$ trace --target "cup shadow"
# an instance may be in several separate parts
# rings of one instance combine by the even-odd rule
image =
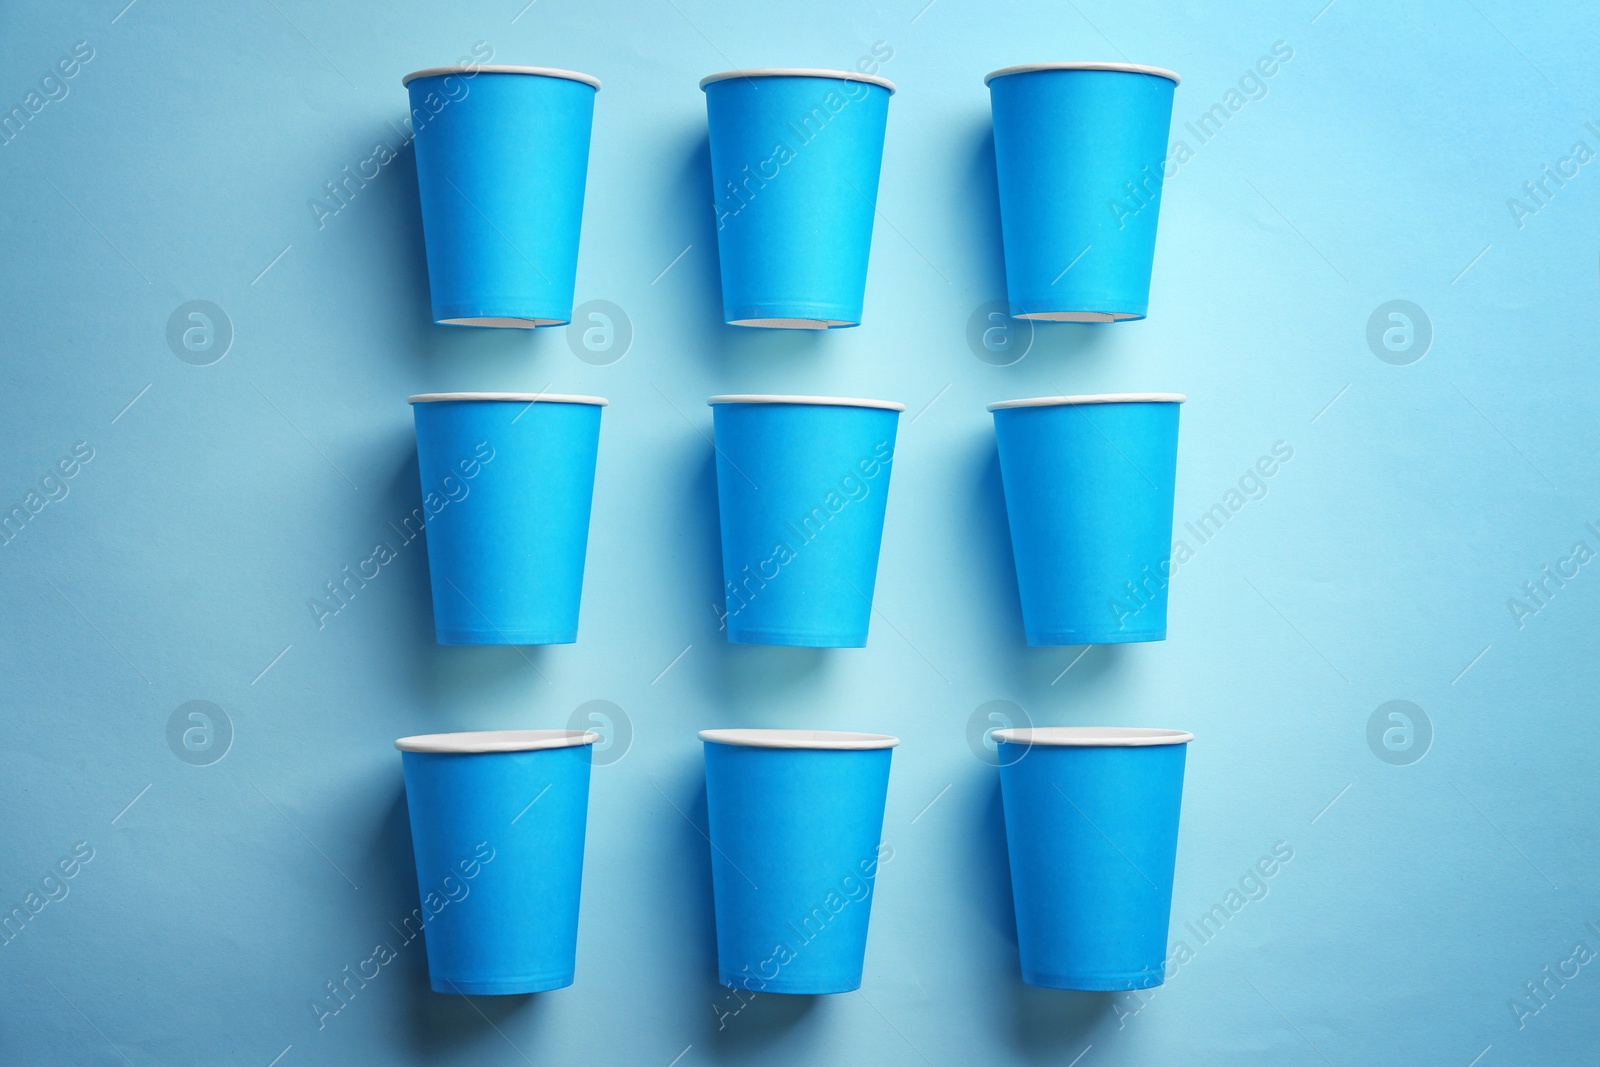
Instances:
[[[362,893],[370,893],[377,902],[374,906],[383,917],[403,928],[402,920],[419,907],[414,853],[399,753],[394,752],[390,801],[381,822],[377,825],[363,861]],[[426,970],[420,937],[414,938],[402,949],[398,933],[389,943],[399,952],[401,964],[426,984]]]
[[[1138,323],[1103,323],[1035,322],[1033,326],[1033,341],[1028,354],[1038,356],[1068,356],[1082,358],[1098,358],[1109,356],[1112,339],[1109,331],[1137,328]],[[1058,392],[1065,386],[1050,382],[1051,388]]]
[[[395,583],[402,606],[400,617],[391,621],[391,635],[414,653],[403,658],[416,684],[424,684],[431,675],[425,662],[435,645],[425,529],[422,513],[419,466],[413,438],[409,434],[403,442],[396,442],[392,453],[398,457],[393,474],[383,489],[381,509],[386,518],[385,525],[378,533],[401,557],[397,565],[385,566],[385,576]]]
[[[382,873],[378,878],[369,873],[363,879],[362,894],[371,893],[380,901],[376,907],[387,920],[384,939],[397,955],[372,982],[395,983],[402,987],[410,1043],[430,1055],[444,1055],[493,1034],[492,1027],[529,1025],[523,1018],[538,1012],[537,995],[468,998],[434,992],[430,989],[424,935],[408,932],[416,929],[414,914],[420,907],[406,798],[397,766],[394,796],[380,824],[376,827],[363,870]]]
[[[566,349],[562,338],[547,336],[568,327],[529,329],[445,326],[434,324],[414,144],[406,143],[387,166],[397,176],[379,196],[385,218],[387,250],[374,260],[383,264],[390,287],[401,305],[399,317],[404,338],[398,346],[412,359],[419,370],[435,371],[442,366],[454,372],[456,364],[465,359],[490,367],[509,381],[518,379],[530,356]]]
[[[825,351],[821,335],[830,331],[820,330],[773,329],[731,326],[724,322],[714,194],[708,132],[701,130],[693,136],[684,154],[673,189],[674,201],[693,222],[690,232],[693,246],[706,254],[695,257],[692,268],[695,342],[725,369],[740,370],[767,365],[784,366],[799,360],[815,360]]]
[[[385,525],[376,532],[401,558],[383,567],[377,580],[396,583],[403,608],[388,624],[391,637],[409,651],[402,659],[416,689],[434,694],[435,702],[448,706],[467,688],[512,678],[529,670],[540,671],[548,651],[542,646],[445,646],[437,643],[433,620],[433,608],[418,461],[413,439],[393,446],[401,457],[384,488],[380,513],[387,517]]]
[[[726,646],[726,636],[718,617],[724,598],[724,579],[715,450],[696,436],[691,443],[696,452],[688,497],[692,503],[688,522],[696,548],[692,578],[696,589],[710,590],[706,617],[716,631],[715,637],[723,650]]]
[[[697,947],[691,973],[703,977],[709,989],[715,992],[723,988],[716,982],[717,966],[714,899],[709,838],[708,805],[702,762],[696,761],[689,769],[686,782],[680,782],[676,795],[683,795],[685,785],[691,792],[683,813],[686,819],[678,821],[682,829],[681,846],[673,854],[682,858],[682,899],[693,901],[691,943]]]
[[[1115,994],[1038,988],[1024,984],[1019,979],[1011,1003],[1010,1028],[1006,1036],[1018,1054],[1029,1059],[1059,1063],[1067,1062],[1091,1043],[1091,1034],[1112,1012]]]
[[[547,1010],[544,995],[538,993],[500,996],[472,996],[435,993],[428,984],[425,972],[414,982],[408,982],[408,1005],[404,1013],[414,1046],[422,1050],[430,1057],[454,1054],[483,1040],[492,1038],[509,1028],[527,1029],[536,1026],[538,1018]]]
[[[684,940],[691,946],[686,972],[699,985],[694,995],[712,1008],[703,1016],[704,1029],[695,1042],[711,1051],[713,1058],[744,1061],[790,1029],[811,1011],[816,997],[790,997],[730,990],[718,982],[714,895],[712,883],[706,792],[702,768],[697,762],[687,776],[667,787],[673,797],[688,795],[688,801],[671,801],[681,812],[667,816],[677,828],[671,854],[675,859],[663,876],[677,884],[672,887],[671,898],[689,902]]]
[[[968,846],[975,861],[969,869],[972,873],[972,892],[978,903],[976,910],[1006,945],[1007,965],[1012,974],[1019,973],[1016,925],[1002,795],[998,770],[990,772],[990,780],[983,805],[974,809],[978,813],[972,823]]]
[[[980,274],[984,291],[990,300],[1003,301],[1008,297],[1005,269],[1002,221],[992,123],[986,114],[983,121],[972,133],[964,203],[972,209],[956,217],[968,233],[967,245],[972,262]],[[1106,329],[1114,325],[1042,322],[1024,322],[1013,328],[1029,339],[1027,354],[1067,355],[1087,355],[1103,348],[1108,340]],[[1077,253],[1068,251],[1064,263]]]
[[[968,846],[976,859],[973,889],[979,902],[978,913],[984,915],[993,932],[1003,939],[1005,959],[996,966],[1010,976],[1005,998],[1010,1010],[1002,1035],[1019,1055],[1029,1059],[1064,1063],[1083,1050],[1088,1034],[1109,1012],[1114,994],[1045,989],[1028,985],[1021,980],[1015,916],[1000,781],[995,773],[985,802],[972,823]]]
[[[982,290],[992,299],[1006,299],[1006,283],[998,186],[995,162],[993,128],[986,113],[981,122],[968,135],[968,164],[964,176],[965,186],[963,202],[968,208],[967,212],[957,213],[952,221],[965,231],[968,255],[981,280]]]
[[[997,443],[991,430],[981,441],[974,459],[973,506],[968,512],[970,528],[967,535],[973,549],[968,555],[969,565],[982,570],[981,585],[992,591],[989,601],[990,623],[1014,641],[1023,641],[1025,632],[1015,567],[1015,561]]]
[[[977,450],[974,460],[973,506],[969,511],[968,539],[976,549],[969,557],[970,565],[981,570],[981,586],[990,591],[988,625],[1003,638],[1004,656],[1012,662],[1007,674],[1033,693],[1068,699],[1119,669],[1126,651],[1121,645],[1042,647],[1027,646],[997,443],[991,433]]]
[[[698,334],[696,341],[711,346],[723,331],[720,273],[718,257],[708,133],[703,128],[689,136],[679,150],[681,154],[670,191],[672,213],[686,221],[684,241],[703,254],[688,256],[674,270],[676,283],[681,286],[687,278],[692,289],[688,305],[691,310],[689,320]]]
[[[832,650],[819,648],[735,644],[728,642],[725,628],[717,620],[717,610],[723,607],[724,582],[715,449],[706,448],[694,475],[691,499],[697,502],[693,515],[697,543],[702,547],[696,554],[695,587],[714,591],[708,602],[707,621],[713,632],[705,638],[715,662],[719,682],[714,698],[721,707],[746,708],[775,692],[790,692],[793,686],[816,679]]]
[[[755,993],[724,988],[717,980],[715,910],[709,842],[686,826],[683,833],[693,837],[677,854],[694,857],[698,862],[685,865],[688,871],[683,897],[700,903],[693,913],[699,922],[692,932],[693,943],[702,947],[694,960],[695,974],[706,975],[705,993],[714,1010],[707,1015],[707,1029],[697,1042],[715,1062],[748,1063],[766,1051],[816,1010],[819,1002],[829,998],[822,996]],[[695,830],[708,831],[707,797],[702,769],[696,767],[693,798],[684,811]]]
[[[829,996],[763,993],[747,994],[749,998],[734,1017],[725,1019],[723,1029],[713,1031],[704,1047],[713,1061],[743,1064],[754,1062],[773,1051],[773,1046],[820,1009],[820,1002],[828,1000]],[[732,990],[721,990],[731,996]]]
[[[394,238],[388,261],[391,288],[406,308],[415,310],[405,318],[409,333],[413,333],[419,344],[407,347],[414,353],[425,351],[430,333],[440,328],[432,324],[431,303],[414,146],[408,142],[389,165],[395,176],[392,193],[386,189],[381,199],[387,216],[387,225]]]

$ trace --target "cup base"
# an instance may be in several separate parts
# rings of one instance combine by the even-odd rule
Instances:
[[[573,985],[575,974],[570,971],[554,977],[531,976],[527,977],[489,980],[464,980],[458,981],[447,978],[430,978],[430,986],[434,992],[450,995],[513,995],[543,992]]]
[[[859,978],[853,980],[845,979],[831,982],[818,980],[796,980],[784,981],[780,979],[765,981],[757,988],[741,977],[719,974],[719,983],[725,987],[759,993],[771,993],[789,995],[828,995],[858,991],[862,983]]]
[[[1085,645],[1135,643],[1167,640],[1167,629],[1164,627],[1158,630],[1138,631],[1062,631],[1040,632],[1028,631],[1026,635],[1027,644],[1031,647],[1052,647]]]
[[[727,324],[734,326],[779,329],[825,330],[832,328],[852,327],[859,324],[845,320],[780,317],[770,318],[748,318],[727,320]]]
[[[1153,970],[1106,974],[1064,975],[1043,974],[1024,970],[1021,975],[1024,982],[1035,987],[1092,992],[1112,992],[1153,988],[1164,984],[1164,971],[1158,967]]]
[[[729,325],[762,328],[819,330],[859,326],[861,309],[840,304],[782,301],[734,306],[724,306],[724,321]]]
[[[735,630],[730,627],[727,632],[727,640],[732,644],[825,648],[858,648],[867,646],[866,634],[856,635],[822,634],[787,631],[773,631]]]
[[[1107,323],[1143,319],[1146,313],[1087,311],[1039,311],[1037,312],[1022,312],[1012,317],[1036,321],[1086,323]]]
[[[576,631],[564,631],[558,632],[522,630],[436,630],[436,644],[453,646],[522,645],[555,645],[576,643],[577,638]]]
[[[436,324],[443,325],[475,327],[531,329],[553,326],[566,325],[569,320],[546,318],[531,318],[500,316],[481,316],[479,317],[456,317],[435,319]]]

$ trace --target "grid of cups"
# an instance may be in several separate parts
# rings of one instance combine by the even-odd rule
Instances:
[[[455,994],[531,994],[573,982],[593,731],[509,730],[400,739],[432,989]],[[861,983],[894,736],[840,730],[702,730],[720,983],[757,991],[811,995],[855,990]],[[1145,988],[1162,982],[1187,732],[1141,728],[1051,727],[995,731],[1023,980],[1036,985],[1097,990]],[[444,325],[536,329],[570,322],[597,78],[552,68],[483,65],[422,70],[407,76],[434,322]],[[725,323],[735,327],[827,330],[860,325],[892,83],[873,72],[778,68],[724,72],[704,78]],[[1010,315],[1038,321],[1111,323],[1146,317],[1175,73],[1126,63],[1047,63],[1004,68],[988,75]],[[603,397],[506,392],[417,394],[413,405],[437,642],[456,645],[550,644],[576,641]],[[860,648],[867,640],[901,403],[819,396],[726,395],[711,397],[724,581],[721,627],[731,643]],[[1180,394],[1128,393],[1012,400],[991,404],[1027,644],[1066,645],[1164,640]],[[1139,211],[1107,212],[1114,197],[1131,197]]]

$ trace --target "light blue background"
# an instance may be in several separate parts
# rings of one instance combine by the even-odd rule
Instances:
[[[80,439],[96,456],[1,554],[6,731],[0,907],[16,907],[78,840],[95,856],[0,955],[0,1061],[73,1064],[703,1063],[1539,1064],[1591,1057],[1600,1007],[1600,964],[1589,964],[1519,1026],[1508,1002],[1584,942],[1600,950],[1593,704],[1600,565],[1586,567],[1519,629],[1506,602],[1600,521],[1595,343],[1597,161],[1518,227],[1505,202],[1592,132],[1599,41],[1586,7],[1475,0],[1156,5],[858,2],[787,7],[685,0],[358,4],[110,2],[6,11],[0,101],[9,110],[81,39],[95,57],[0,154],[4,373],[0,501],[10,506]],[[626,710],[633,748],[594,776],[576,986],[532,998],[458,1000],[429,994],[416,943],[319,1030],[308,1003],[417,905],[394,737],[437,730],[559,726],[595,698]],[[1011,700],[1039,724],[1140,724],[1193,729],[1174,911],[1175,940],[1279,841],[1295,855],[1151,1000],[1033,990],[1018,983],[995,775],[963,739],[975,708]],[[431,326],[412,157],[408,150],[319,231],[306,202],[393,133],[407,106],[401,74],[463,57],[481,39],[501,62],[562,65],[600,76],[577,296],[622,305],[638,332],[627,358],[603,368],[577,360],[559,329],[529,334]],[[1180,70],[1175,136],[1279,41],[1295,55],[1167,184],[1149,321],[1112,327],[1042,326],[1026,359],[1004,368],[975,359],[963,333],[973,308],[1004,294],[983,73],[1036,59],[1124,57]],[[607,395],[580,643],[540,650],[435,647],[419,541],[319,631],[305,603],[419,503],[408,394],[425,390],[542,388]],[[1176,577],[1169,642],[1106,650],[1024,648],[985,403],[1025,395],[1129,389],[1186,391],[1178,471],[1180,523],[1210,508],[1279,440],[1295,455]],[[718,1032],[698,728],[738,724],[860,728],[899,734],[864,988],[836,998],[760,998]],[[721,326],[700,75],[740,65],[853,66],[878,40],[892,47],[893,100],[863,327],[818,337]],[[725,646],[709,606],[719,589],[707,394],[739,391],[829,393],[905,400],[870,647],[836,653]],[[236,327],[231,352],[209,368],[181,363],[163,339],[167,316],[187,299],[215,300]],[[224,760],[194,768],[168,750],[167,719],[194,698],[224,707],[237,733]],[[1436,334],[1421,362],[1393,367],[1367,347],[1367,317],[1391,298],[1423,306]],[[1436,731],[1424,760],[1392,767],[1368,749],[1368,716],[1391,698],[1417,702]]]

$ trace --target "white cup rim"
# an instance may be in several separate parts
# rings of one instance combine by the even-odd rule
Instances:
[[[709,83],[740,78],[769,77],[802,77],[863,82],[886,88],[892,96],[897,90],[894,83],[883,77],[860,72],[817,68],[754,68],[728,71],[708,75],[700,80],[699,86],[703,91]]]
[[[452,401],[477,401],[544,402],[606,406],[609,402],[605,397],[571,394],[497,392],[447,392],[411,395],[407,402],[413,404]]]
[[[990,72],[984,79],[985,86],[997,78],[1016,74],[1060,70],[1081,70],[1147,74],[1166,78],[1177,84],[1181,83],[1180,76],[1171,70],[1155,66],[1122,62],[1079,61],[1013,65]]]
[[[699,731],[698,737],[703,741],[739,747],[816,750],[864,750],[894,748],[901,741],[892,735],[860,732],[781,729],[708,729]]]
[[[476,64],[472,65],[452,65],[428,68],[409,73],[402,78],[402,85],[406,86],[411,81],[419,78],[455,74],[475,74],[484,73],[534,75],[576,81],[589,85],[598,91],[601,87],[601,81],[592,75],[559,68],[497,64]]]
[[[574,747],[592,744],[600,739],[599,733],[587,730],[496,730],[417,735],[396,739],[394,747],[403,752],[455,754],[477,754],[528,751]]]
[[[1145,747],[1188,743],[1194,739],[1193,733],[1173,729],[1129,727],[1019,727],[995,730],[992,735],[997,741],[1016,744],[1061,747]]]
[[[800,395],[754,394],[711,395],[707,402],[711,406],[726,404],[789,404],[798,405],[863,407],[905,412],[906,405],[899,402],[871,399]]]
[[[986,409],[991,412],[998,410],[1031,407],[1124,403],[1184,403],[1187,399],[1186,395],[1175,393],[1146,392],[1142,393],[1127,393],[1039,397],[1004,401],[989,404]]]

